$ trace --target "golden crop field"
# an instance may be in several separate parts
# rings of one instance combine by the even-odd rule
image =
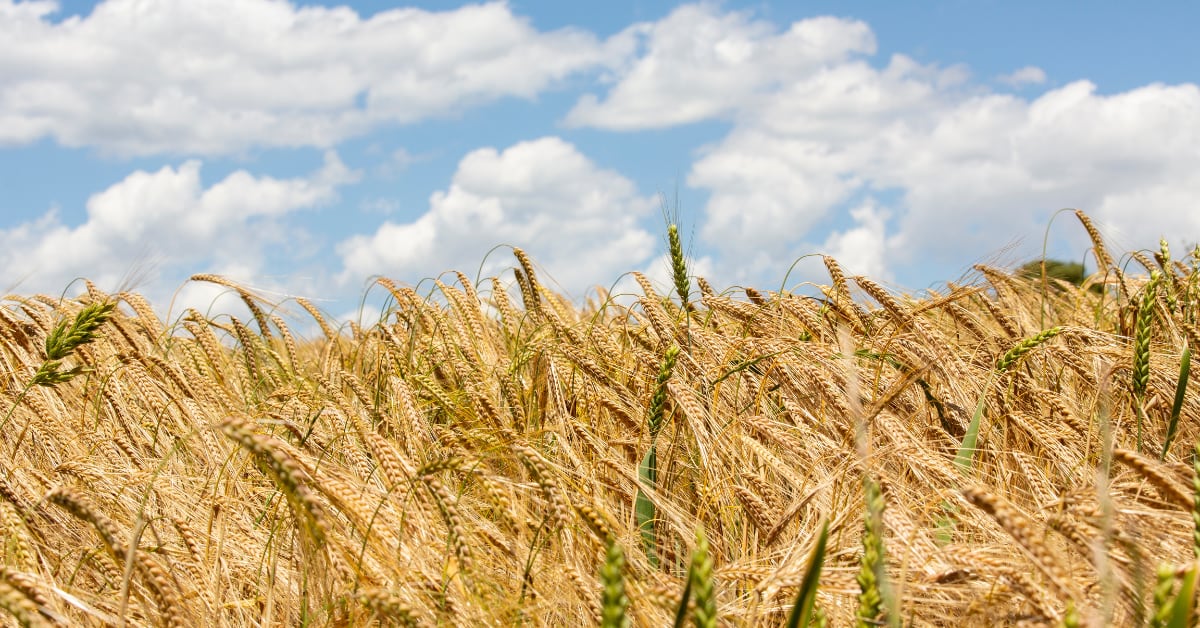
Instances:
[[[138,294],[88,291],[74,298],[7,296],[0,310],[0,353],[5,381],[0,440],[0,600],[5,624],[95,626],[511,626],[741,626],[1190,625],[1200,549],[1200,464],[1195,462],[1200,409],[1188,348],[1200,341],[1200,258],[1134,252],[1115,258],[1081,212],[1099,270],[1080,284],[981,266],[973,281],[919,296],[892,293],[867,277],[847,277],[832,258],[820,298],[746,288],[721,291],[689,273],[674,229],[670,229],[676,284],[666,295],[637,275],[645,294],[579,306],[545,289],[531,260],[517,249],[513,273],[475,285],[461,273],[422,292],[380,278],[393,303],[378,326],[340,328],[303,298],[274,303],[214,275],[192,279],[225,284],[246,302],[247,320],[191,312],[167,322]],[[312,318],[323,333],[307,339],[295,332],[298,313]]]

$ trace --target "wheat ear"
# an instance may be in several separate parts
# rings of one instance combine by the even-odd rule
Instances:
[[[1112,258],[1108,253],[1101,235],[1090,218],[1081,210],[1076,209],[1074,213],[1088,234],[1093,244],[1093,253],[1096,259],[1099,271],[1104,272],[1113,267],[1113,262]]]
[[[217,284],[235,291],[243,302],[251,312],[263,336],[270,337],[271,333],[265,313],[256,301],[254,296],[250,291],[225,277],[218,275],[206,273],[192,275],[188,280],[192,281],[199,281]]]
[[[669,252],[675,289],[680,298],[681,308],[687,310],[689,303],[690,283],[688,277],[685,257],[677,225],[671,224],[668,228],[668,236]]]
[[[626,613],[629,602],[626,592],[624,577],[625,558],[620,545],[615,540],[610,539],[607,546],[605,561],[602,566],[600,574],[602,588],[601,609],[602,607],[601,628],[628,628],[630,623]]]
[[[695,604],[693,617],[696,628],[715,628],[717,624],[717,610],[713,577],[713,571],[714,565],[707,538],[702,529],[698,529],[696,536],[696,547],[693,552],[690,573],[690,586],[694,590]]]
[[[856,614],[856,626],[863,628],[886,623],[881,617],[885,612],[883,594],[885,586],[885,559],[883,535],[883,513],[885,505],[880,487],[871,477],[864,477],[865,498],[867,505],[864,524],[863,545],[864,550],[860,563],[860,569],[856,579],[860,586],[859,605]]]
[[[522,249],[514,247],[513,252],[519,263],[523,272],[517,274],[521,289],[526,309],[529,313],[541,309],[540,292],[540,285],[529,257]]]
[[[1064,327],[1058,326],[1044,330],[1035,335],[1023,340],[1004,354],[996,365],[996,370],[1002,373],[1007,371],[1018,361],[1032,350],[1048,340],[1060,334],[1064,331]]]
[[[72,354],[80,347],[95,341],[98,337],[97,329],[113,316],[117,303],[113,301],[91,303],[80,310],[71,322],[61,321],[48,335],[45,342],[46,358],[31,381],[31,385],[52,386],[69,381],[82,372],[82,367],[77,367],[64,371],[60,370],[62,360]]]
[[[465,523],[457,507],[457,501],[441,481],[436,477],[435,472],[440,469],[435,469],[422,474],[420,478],[434,499],[435,503],[447,526],[450,541],[461,569],[469,574],[473,569],[473,563],[470,548],[467,542]]]
[[[668,390],[667,385],[675,366],[679,353],[679,347],[673,345],[667,350],[656,380],[655,391],[651,400],[648,422],[650,445],[638,466],[638,479],[652,489],[657,489],[657,450],[656,441],[663,421]],[[655,529],[656,510],[653,503],[639,488],[635,501],[635,515],[647,557],[652,565],[658,567],[657,540]]]
[[[40,614],[38,606],[34,601],[24,595],[21,591],[4,580],[0,580],[0,607],[7,611],[23,628],[49,626],[50,624],[44,620]]]
[[[117,527],[109,518],[99,511],[85,498],[67,487],[60,487],[49,494],[48,499],[79,519],[91,523],[115,562],[124,559],[128,551]],[[133,565],[143,577],[163,616],[164,624],[172,628],[190,625],[183,620],[182,599],[177,590],[171,586],[169,577],[163,569],[143,552],[133,548]]]
[[[1153,460],[1146,458],[1131,450],[1115,447],[1112,451],[1112,458],[1124,464],[1148,481],[1169,501],[1185,508],[1192,508],[1194,500],[1193,494],[1168,476],[1166,472]]]
[[[1052,553],[1035,532],[1031,522],[996,496],[985,489],[974,487],[962,488],[963,496],[971,503],[988,514],[1024,548],[1028,551],[1034,563],[1047,579],[1060,598],[1069,600],[1073,598],[1071,591],[1070,578],[1063,565],[1063,561]]]
[[[1149,369],[1151,350],[1150,344],[1155,308],[1157,304],[1155,294],[1162,275],[1155,271],[1146,285],[1139,305],[1135,327],[1132,385],[1137,421],[1136,447],[1140,453],[1142,446],[1142,435],[1145,416],[1145,396],[1149,381]]]
[[[1193,488],[1193,508],[1192,512],[1193,524],[1193,548],[1195,557],[1200,560],[1200,442],[1197,442],[1193,449],[1193,476],[1192,480]]]
[[[273,437],[256,433],[249,421],[231,415],[220,424],[221,431],[255,456],[264,466],[275,483],[288,499],[289,504],[297,520],[304,522],[303,528],[318,546],[324,544],[326,528],[324,510],[317,500],[311,486],[313,480],[303,465],[288,453],[286,444]]]
[[[354,597],[356,601],[374,613],[381,621],[382,625],[397,625],[406,628],[414,628],[420,624],[410,607],[395,593],[386,589],[370,588],[359,591]]]

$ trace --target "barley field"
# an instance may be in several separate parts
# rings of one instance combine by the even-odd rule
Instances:
[[[868,277],[847,277],[833,258],[817,297],[748,288],[719,289],[690,274],[674,227],[669,230],[675,283],[667,293],[636,275],[643,292],[632,299],[596,299],[581,308],[543,287],[533,261],[516,249],[512,271],[478,284],[454,272],[418,291],[381,277],[372,288],[390,293],[392,303],[379,325],[339,327],[304,298],[273,302],[215,275],[194,276],[236,292],[249,310],[245,320],[190,311],[167,322],[137,293],[103,294],[90,284],[71,298],[9,295],[0,307],[0,353],[5,381],[0,441],[0,599],[4,624],[94,626],[737,626],[1192,625],[1200,544],[1200,391],[1190,375],[1190,347],[1200,342],[1200,251],[1175,260],[1165,246],[1113,257],[1085,214],[1077,213],[1099,270],[1077,283],[988,266],[937,293],[895,294]],[[299,314],[322,331],[302,335]]]

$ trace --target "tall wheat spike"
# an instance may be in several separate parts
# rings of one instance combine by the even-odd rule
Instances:
[[[677,225],[671,224],[668,228],[669,252],[671,263],[674,286],[679,297],[681,306],[685,311],[688,307],[689,303],[690,283],[688,277],[686,261]]]

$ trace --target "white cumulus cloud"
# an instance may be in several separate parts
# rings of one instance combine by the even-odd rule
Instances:
[[[1029,98],[996,92],[972,78],[965,66],[922,64],[900,53],[876,64],[874,33],[862,22],[829,17],[806,19],[784,28],[742,12],[725,12],[715,4],[684,5],[656,23],[634,25],[627,31],[639,42],[638,55],[618,70],[606,94],[583,97],[565,119],[568,124],[619,130],[656,128],[722,118],[733,123],[726,136],[700,150],[686,182],[710,195],[698,225],[701,240],[735,282],[776,282],[796,258],[817,251],[847,257],[846,263],[887,278],[906,265],[967,266],[1022,238],[1031,243],[1016,254],[1033,255],[1052,212],[1066,206],[1087,210],[1127,247],[1147,246],[1164,233],[1178,245],[1200,240],[1200,213],[1195,208],[1200,157],[1200,89],[1194,84],[1151,84],[1121,93],[1100,94],[1093,83],[1080,80]],[[1017,88],[1045,83],[1042,69],[1029,65],[997,80]],[[1080,245],[1083,237],[1070,227],[1055,227],[1073,233],[1065,238]],[[851,227],[838,229],[843,213],[854,221]]]
[[[505,97],[530,98],[572,73],[616,64],[631,51],[632,38],[623,35],[602,43],[591,33],[570,29],[540,32],[502,2],[466,6],[442,13],[405,8],[382,11],[365,20],[349,8],[302,7],[276,0],[189,0],[185,2],[145,2],[141,0],[104,0],[88,15],[51,22],[56,3],[0,1],[0,145],[22,145],[48,137],[68,147],[86,146],[121,155],[170,154],[231,154],[257,147],[327,147],[386,123],[413,123]]]
[[[1164,234],[1184,242],[1200,240],[1200,214],[1195,208],[1200,157],[1200,89],[1195,85],[1152,85],[1122,93],[1099,96],[1090,82],[1075,82],[1032,99],[939,87],[936,81],[918,76],[896,81],[888,72],[855,66],[829,72],[843,76],[821,80],[818,84],[842,83],[819,98],[813,89],[784,89],[744,121],[694,165],[688,182],[711,191],[702,235],[725,254],[764,258],[756,267],[780,272],[801,254],[818,230],[858,192],[894,191],[892,233],[880,236],[885,256],[870,266],[930,262],[945,265],[968,265],[1021,237],[1036,243],[1053,211],[1066,206],[1088,210],[1128,247],[1147,246]],[[1023,254],[1034,254],[1033,244]]]
[[[77,225],[65,224],[55,209],[33,221],[0,230],[0,264],[11,276],[21,281],[20,291],[59,293],[76,277],[89,278],[106,290],[118,290],[125,279],[157,270],[167,284],[155,288],[172,291],[182,279],[194,272],[217,272],[245,280],[262,279],[269,254],[284,252],[303,257],[306,236],[284,220],[297,211],[323,206],[337,200],[337,188],[358,178],[330,150],[322,167],[308,177],[280,179],[237,171],[205,188],[200,179],[202,162],[190,160],[152,172],[138,170],[87,200],[85,221]],[[166,307],[165,293],[154,290],[155,301]],[[137,264],[149,264],[153,268],[138,268]]]
[[[897,53],[880,66],[873,63],[875,36],[864,23],[832,18],[812,18],[781,29],[741,12],[722,12],[712,4],[682,6],[659,22],[630,28],[644,45],[604,96],[581,99],[567,118],[568,123],[614,129],[659,127],[724,118],[734,122],[726,136],[701,150],[687,178],[688,184],[711,194],[698,224],[701,240],[738,282],[776,281],[793,261],[822,245],[826,252],[853,257],[853,264],[887,277],[903,264],[969,265],[1019,238],[1037,240],[1054,210],[1071,205],[1088,211],[1133,246],[1162,232],[1184,240],[1200,240],[1200,214],[1192,205],[1200,162],[1200,92],[1195,84],[1147,86],[1121,93],[1102,95],[1091,82],[1078,81],[1031,98],[998,93],[971,79],[966,67],[922,64]],[[1005,78],[1022,85],[1044,82],[1044,72],[1030,65]],[[836,216],[849,212],[855,226],[838,232]],[[866,195],[875,199],[869,209],[855,208]]]
[[[635,132],[719,119],[730,129],[696,151],[686,184],[709,195],[695,220],[698,263],[721,274],[715,281],[772,286],[798,257],[817,252],[832,254],[853,270],[889,279],[916,265],[956,269],[987,257],[1018,237],[1033,243],[1016,254],[1033,254],[1052,211],[1076,206],[1092,214],[1120,248],[1153,245],[1164,233],[1176,247],[1200,240],[1200,86],[1152,84],[1113,94],[1084,79],[1045,89],[1046,73],[1032,65],[986,80],[973,79],[964,66],[920,63],[902,54],[876,60],[876,36],[863,21],[821,16],[782,25],[712,3],[681,5],[660,21],[634,24],[606,41],[580,30],[539,31],[502,1],[440,12],[396,8],[365,19],[347,8],[301,7],[275,0],[194,0],[187,2],[104,1],[90,15],[51,22],[55,3],[0,0],[0,98],[0,145],[20,146],[46,139],[123,154],[231,154],[258,147],[331,146],[382,125],[413,123],[507,97],[532,98],[572,76],[595,80],[562,120],[569,126]],[[597,165],[563,138],[545,137],[500,148],[479,148],[463,157],[446,188],[431,194],[427,211],[411,220],[392,219],[360,235],[335,234],[340,289],[378,273],[408,281],[456,268],[474,274],[483,256],[497,243],[519,246],[574,295],[636,267],[660,273],[661,240],[641,223],[657,204],[623,175]],[[319,246],[292,222],[296,210],[330,203],[338,188],[356,178],[332,153],[320,173],[285,181],[241,171],[209,186],[200,185],[198,160],[136,173],[90,199],[85,222],[67,225],[56,212],[0,231],[0,264],[39,289],[53,289],[78,274],[118,277],[128,269],[128,253],[150,243],[179,268],[214,270],[222,254],[232,272],[255,273],[273,266],[266,259]],[[390,177],[424,156],[398,150],[376,170]],[[395,200],[373,192],[360,206],[380,212],[401,211]],[[485,276],[514,264],[504,249],[488,256]],[[1087,246],[1078,228],[1054,223],[1072,243]],[[1020,95],[992,90],[997,84],[1027,88]]]
[[[633,183],[614,171],[602,169],[566,141],[554,136],[516,144],[506,149],[480,148],[462,158],[448,188],[431,195],[428,211],[410,223],[386,222],[372,234],[350,237],[337,247],[343,261],[343,281],[360,281],[374,274],[414,280],[455,269],[474,275],[486,251],[504,243],[524,249],[550,278],[577,297],[594,284],[607,285],[621,273],[642,267],[655,252],[656,238],[638,224],[656,206],[656,199],[639,195]],[[493,252],[482,269],[485,277],[515,265],[509,249]]]
[[[772,23],[753,19],[749,12],[720,13],[716,4],[682,5],[659,22],[633,25],[626,31],[645,47],[643,54],[619,73],[616,83],[602,101],[592,94],[582,97],[565,119],[568,125],[631,130],[683,124],[732,114],[763,92],[769,92],[794,75],[810,73],[823,66],[839,62],[851,54],[875,52],[875,39],[864,22],[822,16],[794,23],[786,32],[778,32]]]
[[[887,210],[879,210],[872,202],[858,207],[850,211],[855,224],[852,228],[830,234],[821,248],[824,254],[834,257],[844,268],[847,273],[857,275],[864,275],[875,279],[892,280],[892,271],[887,267],[886,250],[886,221],[889,217]]]

